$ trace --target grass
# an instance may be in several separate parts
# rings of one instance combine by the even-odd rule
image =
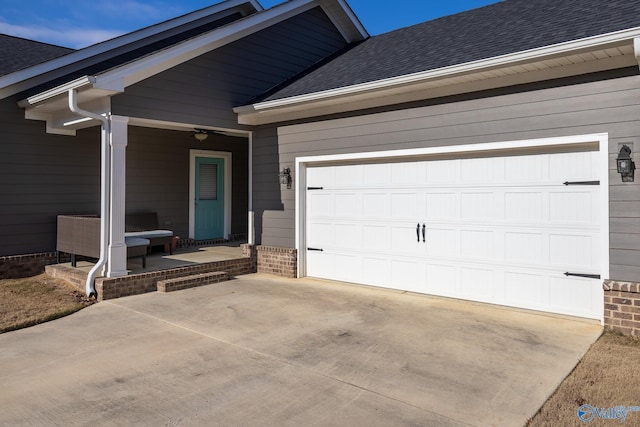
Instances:
[[[596,414],[591,421],[582,421],[578,418],[577,411],[581,406],[586,404],[599,409],[607,409],[619,406],[640,406],[640,340],[608,332],[600,337],[592,346],[573,371],[562,383],[555,392],[545,403],[534,418],[528,422],[527,427],[558,426],[587,426],[591,427],[619,425],[632,426],[640,426],[640,412],[630,412],[623,424],[621,419],[600,419]]]
[[[573,371],[563,382],[532,419],[528,421],[527,427],[586,426],[590,427],[618,425],[633,426],[640,426],[640,412],[630,412],[623,425],[619,419],[599,419],[596,415],[593,420],[585,423],[578,418],[577,411],[584,404],[606,409],[619,406],[640,406],[640,340],[611,333],[605,333],[592,346]],[[89,299],[67,282],[44,275],[21,279],[0,280],[0,333],[6,332],[31,326],[68,315],[94,303],[95,299]]]
[[[95,302],[95,300],[87,298],[66,281],[52,278],[43,274],[33,277],[18,279],[8,279],[0,280],[0,333],[16,330],[52,320],[71,314]]]

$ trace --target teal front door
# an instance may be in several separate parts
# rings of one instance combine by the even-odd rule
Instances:
[[[224,159],[218,158],[196,157],[195,172],[195,240],[202,240],[224,238]]]

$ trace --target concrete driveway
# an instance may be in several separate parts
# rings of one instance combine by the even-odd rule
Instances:
[[[150,294],[99,303],[69,317],[27,329],[0,335],[0,425],[14,426],[137,425],[160,426],[401,426],[518,426],[532,416],[602,332],[598,324],[477,304],[316,280],[289,280],[251,274],[228,282],[169,294]]]

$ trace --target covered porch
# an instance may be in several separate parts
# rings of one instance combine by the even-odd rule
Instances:
[[[151,292],[167,292],[200,286],[225,280],[237,275],[256,272],[256,248],[241,241],[212,245],[178,247],[172,254],[161,252],[153,252],[148,255],[144,266],[141,258],[131,258],[127,260],[128,274],[118,277],[99,277],[95,279],[96,298],[100,301]],[[95,266],[95,260],[79,260],[74,268],[69,261],[46,266],[46,273],[52,277],[64,279],[75,285],[79,290],[84,291],[87,280],[91,271]]]

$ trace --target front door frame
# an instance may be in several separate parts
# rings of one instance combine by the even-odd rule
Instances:
[[[216,158],[223,159],[224,165],[224,228],[223,237],[228,240],[231,232],[232,196],[232,152],[227,152],[190,149],[189,190],[189,238],[195,239],[195,185],[196,163],[196,158]]]

